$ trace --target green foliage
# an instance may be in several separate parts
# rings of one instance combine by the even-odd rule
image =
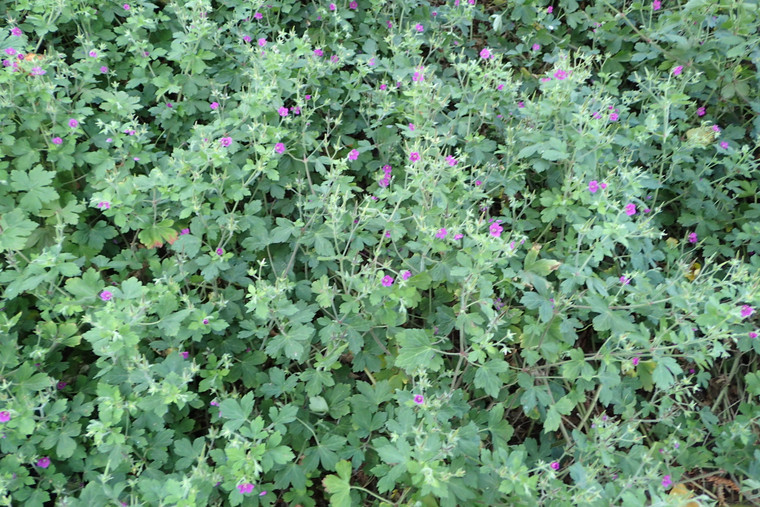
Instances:
[[[0,5],[5,25],[0,36],[0,468],[0,505],[441,505],[667,505],[709,500],[702,478],[718,475],[736,486],[721,490],[737,503],[756,501],[760,474],[759,409],[760,207],[758,200],[758,10],[755,2],[593,2],[360,0],[340,3],[167,1],[115,4],[22,0]]]

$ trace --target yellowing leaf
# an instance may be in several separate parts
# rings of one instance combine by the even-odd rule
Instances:
[[[697,262],[693,262],[690,266],[688,271],[685,275],[685,277],[691,281],[694,281],[696,277],[697,277],[701,270],[701,264]]]
[[[687,501],[694,496],[693,492],[687,488],[685,484],[679,483],[674,486],[668,495],[675,498],[679,497],[684,503],[681,504],[681,507],[701,507],[700,503],[696,501]]]

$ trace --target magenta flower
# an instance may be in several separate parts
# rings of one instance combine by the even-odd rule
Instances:
[[[244,42],[248,43],[253,39],[250,36],[246,35],[243,37]]]
[[[217,255],[222,256],[224,252],[222,248],[217,248],[216,251]]]
[[[13,48],[5,48],[7,49],[5,51],[7,55],[12,56],[16,55],[17,51]]]
[[[97,52],[95,50],[91,50],[88,54],[89,54],[89,56],[93,58],[97,57]]]
[[[391,166],[386,164],[382,168],[383,172],[387,175],[386,176],[390,175],[392,171],[392,167]]]
[[[250,483],[244,483],[246,484],[241,484],[237,486],[238,489],[241,494],[244,494],[252,492],[254,488],[254,485]]]
[[[705,115],[706,114],[706,110],[705,107],[699,107],[697,110],[697,115],[700,116],[700,117]]]
[[[559,80],[563,80],[567,77],[567,73],[563,70],[559,70],[554,73],[554,77]]]
[[[278,114],[282,117],[287,117],[288,115],[289,109],[286,107],[282,107],[278,109]]]
[[[596,180],[593,180],[589,182],[589,191],[593,194],[597,192],[599,188],[598,183]]]
[[[112,293],[109,291],[105,290],[101,292],[100,297],[103,301],[110,301],[112,298]]]
[[[610,116],[610,121],[617,121],[619,117],[617,113],[611,113]]]
[[[262,38],[258,39],[258,44],[261,48],[262,47],[266,46],[267,42],[266,38]]]
[[[189,355],[189,352],[187,351],[182,351],[184,352],[180,352],[180,354],[184,359],[188,359]]]
[[[689,243],[695,244],[696,242],[697,244],[698,237],[696,232],[693,232],[689,234],[688,239]]]
[[[102,201],[97,204],[97,206],[98,208],[103,209],[110,209],[110,203],[106,201]]]
[[[557,470],[561,467],[560,466],[559,462],[553,461],[550,465],[551,468],[556,471]]]
[[[408,270],[406,270],[402,272],[402,279],[405,281],[409,279],[412,275],[412,273]]]
[[[264,496],[268,493],[266,492],[268,491],[264,490],[259,493],[260,498],[261,497]]]
[[[9,421],[11,417],[9,411],[0,411],[0,423],[4,423]]]
[[[217,110],[219,107],[219,103],[215,101],[211,103],[210,104],[210,108],[213,110]]]
[[[68,122],[69,127],[74,128],[76,128],[79,124],[78,120],[71,118]]]
[[[130,5],[128,4],[123,4],[123,9],[126,10],[130,10]]]
[[[463,238],[463,234],[459,233],[457,234],[455,234],[454,237],[455,240],[459,240],[459,239]]]
[[[672,484],[672,483],[670,475],[665,475],[663,478],[662,482],[662,486],[665,488],[669,488]]]
[[[624,276],[621,276],[619,280],[622,285],[627,285],[630,283],[630,279]]]
[[[607,188],[607,184],[602,182],[600,186],[602,190],[606,189]]]
[[[202,321],[204,325],[207,325],[209,322],[210,321],[206,318],[204,318],[203,321]]]
[[[485,48],[481,50],[480,55],[481,58],[486,59],[492,58],[493,55],[492,54],[487,48]]]
[[[388,187],[390,183],[390,179],[386,176],[379,181],[378,184],[380,187],[384,188]]]
[[[673,75],[677,76],[680,75],[683,69],[683,66],[678,66],[673,69]]]
[[[413,162],[419,161],[420,160],[420,156],[418,152],[412,152],[409,157],[409,160]]]
[[[717,125],[713,125],[712,128],[713,131],[717,133],[721,132],[721,130],[719,126]]]
[[[22,34],[21,28],[15,27],[11,29],[11,34],[14,36],[21,36]]]
[[[351,1],[349,5],[349,8],[353,10],[356,10],[358,7],[358,3],[355,1]]]
[[[495,222],[489,227],[489,231],[492,236],[499,238],[504,228],[497,223]]]
[[[756,338],[757,338],[758,334],[755,332],[750,332],[749,335],[749,337],[753,339]],[[1,419],[0,422],[2,422]]]
[[[232,143],[232,138],[230,137],[224,137],[220,139],[220,142],[221,146],[226,147],[230,146]]]
[[[359,155],[359,151],[355,149],[353,149],[349,152],[348,159],[352,161],[353,161],[357,160]]]
[[[482,181],[478,180],[475,181],[475,186],[479,186],[482,185]]]
[[[533,43],[532,50],[535,51],[539,51],[541,47],[540,44],[536,44],[538,43],[534,44]]]
[[[101,66],[100,68],[100,72],[103,74],[107,73],[109,69],[108,68],[107,66]]]
[[[661,4],[660,0],[654,0],[652,4],[652,7],[655,12],[661,8]]]
[[[419,394],[414,396],[414,402],[417,404],[423,404],[424,402],[424,396]]]
[[[319,56],[317,57],[322,57],[324,53],[323,52],[322,50],[318,48],[313,51],[314,55]]]
[[[553,11],[553,6],[550,6],[548,7],[546,12],[549,14],[551,14]]]
[[[436,238],[442,239],[445,238],[448,233],[446,229],[445,228],[441,228],[436,234]]]
[[[450,155],[446,157],[446,159],[447,163],[451,166],[454,166],[458,164],[458,161],[452,156]]]
[[[283,143],[279,142],[280,143],[276,143],[275,147],[275,151],[280,154],[284,153],[285,149],[285,145]]]
[[[58,137],[54,137],[52,140],[52,142],[57,145],[59,145],[63,143],[62,138]]]
[[[48,468],[51,463],[50,459],[47,457],[43,457],[37,461],[36,465],[40,467],[41,468]]]
[[[380,90],[385,90],[387,89],[387,85],[385,84],[381,84],[380,86]]]
[[[720,147],[723,149],[727,149],[729,147],[729,143],[727,141],[723,141],[720,143]]]
[[[329,6],[330,11],[335,11],[336,9],[336,5],[333,3],[332,2]]]
[[[754,313],[754,309],[748,305],[743,305],[741,309],[741,317],[746,318],[750,316]]]
[[[625,210],[626,214],[630,216],[635,215],[636,213],[636,208],[634,204],[632,203],[630,203],[626,205]]]
[[[387,275],[385,276],[384,276],[381,282],[383,286],[388,287],[389,287],[393,284],[394,280],[391,276]]]
[[[185,228],[181,230],[180,235],[185,235],[190,233],[190,229],[189,228]]]
[[[421,33],[422,32],[424,31],[424,28],[422,24],[416,24],[415,27],[416,31]]]
[[[632,362],[633,366],[637,366],[639,364],[640,358],[638,357],[634,357],[632,360]]]
[[[254,14],[254,18],[258,20],[262,19],[263,18],[263,14],[259,12],[257,12]]]

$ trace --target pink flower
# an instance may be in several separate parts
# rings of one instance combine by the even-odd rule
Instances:
[[[217,110],[219,107],[219,103],[215,101],[211,103],[210,104],[210,108],[213,110]]]
[[[0,423],[4,423],[9,421],[11,417],[10,416],[10,412],[6,411],[0,411]]]
[[[103,209],[110,209],[110,203],[106,201],[102,201],[97,204],[97,206],[98,208]]]
[[[535,51],[539,51],[541,47],[540,44],[535,43],[534,45],[533,43],[532,50]]]
[[[605,183],[601,183],[601,185],[600,186],[602,190],[603,188],[603,190],[607,188],[607,184]]]
[[[523,101],[519,101],[518,104],[518,108],[524,108],[525,106],[524,107],[524,103]]]
[[[391,21],[387,21],[386,25],[388,29],[391,29],[392,27],[393,26]]]
[[[409,123],[409,127],[410,131],[414,131],[415,129],[415,125],[413,123]]]
[[[311,99],[311,95],[307,94],[304,97],[304,99],[308,101],[309,100]]]
[[[458,164],[458,161],[452,156],[450,155],[446,157],[446,159],[447,163],[451,166],[454,166]]]
[[[334,3],[330,3],[332,4],[329,4],[329,7],[330,11],[335,11],[336,9],[336,5]]]
[[[727,149],[729,147],[729,143],[726,141],[724,141],[720,143],[720,147],[723,149]]]
[[[480,55],[481,58],[486,59],[492,58],[493,55],[492,54],[487,48],[485,48],[481,50]]]
[[[384,276],[381,282],[383,286],[388,287],[389,287],[393,284],[394,280],[391,276],[387,275],[385,276]]]
[[[108,71],[108,67],[106,66],[101,66],[100,68],[100,72],[103,74],[107,73]]]
[[[424,31],[424,28],[422,24],[416,24],[415,27],[416,31],[420,33]]]
[[[443,239],[448,233],[446,229],[445,228],[441,228],[436,234],[436,238]]]
[[[232,142],[232,138],[230,137],[224,137],[220,139],[220,142],[221,146],[226,147],[230,146]]]
[[[479,186],[482,185],[482,181],[478,180],[475,181],[475,186]]]
[[[21,28],[15,27],[11,29],[11,34],[14,36],[21,36],[22,34]]]
[[[420,160],[420,156],[418,152],[412,152],[409,157],[409,160],[413,162],[419,161]]]
[[[89,54],[89,56],[93,58],[97,57],[97,52],[95,50],[91,50],[88,54]]]
[[[502,232],[503,231],[503,227],[501,227],[498,223],[494,222],[489,228],[489,231],[491,235],[498,238]]]
[[[278,109],[278,114],[282,117],[287,117],[289,112],[289,109],[286,107],[282,107]]]
[[[633,366],[637,366],[639,364],[640,358],[638,357],[634,357],[632,360],[632,362]]]
[[[34,67],[33,67],[30,73],[32,75],[37,76],[46,74],[46,71],[41,68],[42,67],[36,66]]]
[[[180,355],[185,359],[188,359],[189,355],[189,352],[185,351],[181,352],[180,351]]]
[[[128,4],[124,4],[123,7],[124,10],[130,10],[130,5]]]
[[[417,404],[423,404],[424,402],[424,396],[419,394],[414,396],[414,402]]]
[[[454,237],[455,240],[459,240],[459,239],[463,238],[463,234],[459,233],[457,234],[455,234]]]
[[[551,468],[556,471],[557,470],[560,468],[560,464],[559,463],[555,461],[556,462],[552,462],[550,465]]]
[[[380,90],[385,90],[387,89],[387,85],[385,84],[381,84],[380,86]]]
[[[52,140],[52,142],[57,145],[59,145],[63,143],[62,138],[58,137],[54,137]]]
[[[554,73],[554,77],[559,80],[563,80],[567,77],[567,73],[563,70],[559,70]]]
[[[104,291],[101,292],[100,297],[103,301],[110,301],[112,298],[112,293],[109,291],[104,290]]]
[[[626,205],[625,210],[626,214],[630,216],[635,215],[636,213],[636,208],[634,204],[632,203],[630,203]]]
[[[665,475],[662,481],[662,484],[663,488],[669,488],[672,484],[671,478],[670,475]]]
[[[717,125],[713,125],[712,128],[713,131],[717,133],[721,132],[721,130],[719,126]]]
[[[43,457],[37,461],[36,465],[41,468],[48,468],[51,463],[50,459],[47,457]]]
[[[348,159],[352,161],[353,161],[357,160],[359,155],[359,151],[355,149],[353,149],[349,152]]]
[[[499,84],[497,87],[498,92],[499,91],[502,91],[504,89],[504,85],[503,84]]]
[[[378,184],[379,186],[384,188],[389,186],[390,183],[390,179],[387,177],[385,177],[379,181]]]
[[[181,230],[180,235],[185,235],[190,233],[190,229],[189,228],[185,228]]]
[[[755,332],[750,332],[749,335],[749,337],[753,339],[756,338],[757,338],[758,334]],[[1,419],[0,422],[2,422]]]
[[[617,121],[619,117],[617,113],[611,113],[610,116],[610,121]]]
[[[673,75],[677,76],[680,75],[683,69],[683,66],[678,66],[673,69]]]
[[[706,114],[706,110],[705,107],[699,107],[697,110],[697,115],[700,116],[700,117],[705,115]]]
[[[392,167],[389,165],[387,164],[382,167],[383,172],[387,175],[390,175],[392,171]]]
[[[621,276],[619,280],[622,285],[627,285],[630,283],[630,279],[624,276]]]
[[[263,14],[259,12],[256,12],[253,17],[258,20],[262,19],[263,18]]]
[[[592,194],[597,192],[599,188],[598,183],[596,180],[593,180],[589,182],[589,190]]]
[[[322,57],[324,53],[323,52],[321,49],[318,48],[313,51],[313,52],[315,56]]]
[[[10,56],[14,56],[17,52],[14,48],[6,48],[6,51],[5,49],[6,54]]]
[[[279,142],[280,143],[276,143],[275,147],[275,151],[280,154],[284,153],[285,149],[285,145],[283,143]]]
[[[697,243],[698,238],[697,233],[693,232],[688,236],[688,241],[693,244]]]
[[[402,272],[402,279],[405,281],[409,279],[412,275],[412,273],[408,270],[406,270]]]
[[[222,256],[224,252],[225,251],[221,248],[217,248],[216,251],[217,255]]]
[[[78,120],[71,118],[68,122],[69,127],[74,128],[76,128],[79,124]]]
[[[353,10],[356,10],[358,7],[358,3],[355,1],[351,1],[349,5],[349,8]]]
[[[266,38],[259,38],[258,40],[258,44],[261,48],[262,47],[266,46],[267,42]]]
[[[268,493],[266,492],[268,491],[264,490],[259,493],[260,498],[261,497],[264,496]]]
[[[254,488],[254,485],[250,483],[244,483],[246,484],[241,484],[237,486],[238,489],[241,494],[244,494],[252,492]]]
[[[551,14],[553,11],[553,6],[550,6],[548,7],[546,12],[549,14]]]
[[[204,325],[207,325],[209,322],[210,321],[206,318],[204,318],[203,321],[202,321]]]
[[[741,309],[741,317],[746,318],[750,316],[754,313],[754,309],[748,305],[743,305]]]
[[[658,0],[654,0],[652,4],[652,7],[655,12],[661,8],[661,2]]]
[[[248,43],[251,42],[252,38],[250,36],[246,35],[243,37],[244,42]]]

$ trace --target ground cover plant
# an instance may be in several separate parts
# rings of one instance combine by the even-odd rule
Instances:
[[[0,2],[0,255],[0,505],[302,505],[529,506],[760,505],[760,353],[759,50],[758,1],[476,0],[420,1],[169,1],[17,0]]]

